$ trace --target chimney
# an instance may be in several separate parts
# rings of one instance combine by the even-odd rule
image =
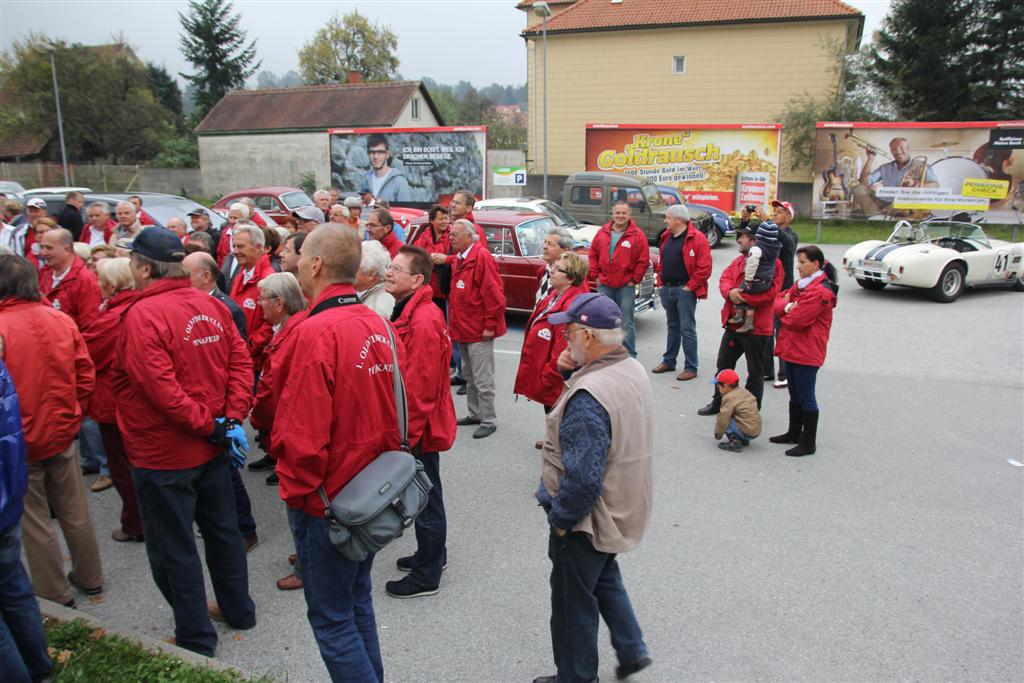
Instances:
[[[362,77],[360,72],[356,70],[350,70],[348,73],[348,77],[347,84],[358,84],[362,82]]]

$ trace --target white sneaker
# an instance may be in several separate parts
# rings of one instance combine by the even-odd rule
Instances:
[[[788,380],[784,379],[778,379],[772,384],[776,388],[786,388],[788,385]]]

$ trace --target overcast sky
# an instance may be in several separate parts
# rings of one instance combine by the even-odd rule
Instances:
[[[388,25],[398,35],[399,69],[403,76],[414,80],[427,75],[439,82],[452,84],[465,79],[480,88],[495,82],[505,85],[526,83],[526,60],[524,42],[518,35],[525,25],[525,14],[515,8],[516,0],[365,0],[361,2],[294,0],[235,0],[234,10],[242,15],[241,27],[257,40],[257,56],[263,60],[262,68],[279,75],[298,68],[297,51],[333,13],[344,14],[356,8],[373,21]],[[6,50],[14,40],[24,40],[31,32],[42,32],[51,37],[84,44],[102,44],[123,31],[141,59],[164,65],[172,74],[191,70],[179,51],[178,37],[180,30],[178,13],[187,10],[187,2],[180,0],[0,0],[0,48]],[[866,14],[865,37],[877,28],[889,7],[889,0],[845,0]]]

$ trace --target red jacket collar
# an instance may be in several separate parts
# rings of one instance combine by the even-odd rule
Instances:
[[[414,313],[420,306],[429,304],[433,306],[433,292],[428,282],[423,284],[415,291],[409,295],[402,308],[400,315],[394,322],[396,328],[409,324]]]
[[[26,300],[9,297],[7,298],[0,299],[0,311],[5,311],[10,312],[20,307],[25,308],[36,306],[44,306],[49,307],[49,303],[44,300],[38,301],[28,301]]]
[[[341,296],[347,294],[355,294],[355,290],[353,285],[349,283],[336,283],[327,286],[316,300],[311,303],[310,310],[327,298]]]
[[[85,266],[84,262],[76,255],[67,273],[60,281],[57,285],[58,287],[68,282],[71,282],[77,279],[81,271]]]
[[[104,310],[111,311],[122,306],[130,305],[140,296],[140,292],[133,290],[124,290],[113,294],[105,303]]]
[[[635,222],[632,217],[623,232],[623,236],[624,235],[632,230],[640,230],[639,226]],[[612,229],[613,222],[609,220],[609,222],[603,225],[601,229],[602,232],[606,232],[610,236]]]
[[[145,290],[140,293],[137,300],[141,301],[143,299],[160,295],[164,293],[178,289],[182,289],[191,286],[189,278],[176,278],[172,279],[162,278],[152,282]]]

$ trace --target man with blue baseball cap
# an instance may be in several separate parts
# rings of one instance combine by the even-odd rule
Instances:
[[[630,357],[623,345],[623,315],[617,303],[601,293],[579,294],[567,311],[550,316],[552,325],[563,325],[567,346],[557,361],[560,369],[568,377],[563,393],[547,417],[547,434],[543,444],[541,483],[535,494],[550,523],[548,555],[552,563],[551,586],[552,594],[551,639],[557,675],[537,677],[534,683],[585,682],[597,680],[599,617],[603,616],[619,661],[615,674],[621,679],[648,666],[652,662],[623,583],[616,556],[637,547],[649,524],[653,492],[651,463],[653,446],[652,401],[650,382],[642,364]]]
[[[248,629],[255,625],[255,606],[249,594],[245,550],[236,515],[230,468],[240,466],[247,446],[241,424],[249,412],[252,397],[253,371],[249,354],[224,304],[191,286],[180,238],[163,227],[146,227],[131,242],[130,268],[140,297],[126,312],[116,351],[115,392],[117,423],[133,468],[132,476],[139,500],[148,557],[155,582],[174,612],[176,645],[212,657],[218,638],[209,618],[225,621],[235,628]],[[197,524],[202,534],[209,573],[217,602],[207,606],[202,567],[196,546],[193,524]]]

